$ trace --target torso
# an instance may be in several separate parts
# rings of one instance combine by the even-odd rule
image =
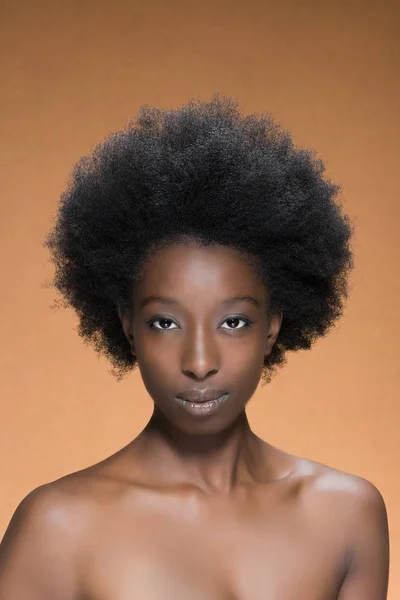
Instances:
[[[79,541],[75,558],[80,595],[83,600],[230,600],[336,600],[345,574],[346,531],[341,525],[341,490],[346,488],[351,476],[311,461],[285,454],[286,463],[292,466],[288,475],[275,480],[236,489],[233,494],[223,496],[206,494],[194,488],[155,488],[136,481],[127,481],[120,477],[121,470],[112,461],[69,476],[56,483],[68,493],[69,503],[74,502],[74,511],[68,510],[68,517]]]

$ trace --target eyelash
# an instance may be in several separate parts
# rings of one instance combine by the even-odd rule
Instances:
[[[245,318],[241,316],[231,316],[227,318],[222,322],[230,320],[234,320],[236,319],[245,323],[245,325],[241,327],[237,328],[223,328],[228,330],[233,331],[241,330],[247,327],[250,327],[254,322],[249,319]],[[153,326],[155,322],[162,320],[174,322],[172,318],[167,317],[157,317],[152,319],[147,323],[150,329],[160,331],[169,331],[172,329],[158,328]]]

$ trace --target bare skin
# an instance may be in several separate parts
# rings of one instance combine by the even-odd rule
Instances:
[[[385,505],[379,492],[369,481],[284,452],[259,439],[251,430],[244,410],[259,382],[264,356],[273,349],[283,316],[268,314],[268,293],[247,263],[229,248],[199,248],[189,244],[163,249],[147,266],[142,281],[134,288],[132,314],[120,316],[123,329],[137,358],[144,383],[154,402],[154,412],[145,430],[124,449],[98,464],[36,489],[23,500],[12,519],[0,547],[0,600],[247,600],[382,600],[386,599],[389,562],[388,526]],[[176,393],[194,388],[219,388],[230,394],[213,414],[191,414],[175,398]],[[180,305],[152,300],[139,308],[148,295],[178,298]],[[222,300],[239,296],[255,297],[260,305],[244,300],[222,306]],[[253,321],[250,327],[225,327],[242,319]],[[168,328],[149,328],[149,320],[166,323]]]

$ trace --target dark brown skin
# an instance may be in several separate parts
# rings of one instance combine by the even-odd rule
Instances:
[[[271,351],[281,326],[282,315],[268,315],[268,292],[247,262],[235,250],[221,247],[200,248],[192,244],[177,244],[153,256],[133,292],[133,315],[121,315],[122,326],[137,358],[143,381],[154,402],[154,412],[145,430],[124,449],[99,464],[40,487],[26,497],[15,512],[0,547],[0,600],[385,600],[387,593],[389,561],[388,525],[384,502],[378,490],[366,480],[284,452],[259,439],[251,430],[244,409],[259,384],[264,356]],[[218,388],[230,393],[227,401],[211,416],[188,414],[175,399],[178,392],[193,388]],[[151,301],[141,310],[140,303],[149,296],[174,297],[181,305]],[[259,307],[248,301],[222,305],[223,299],[246,295],[259,300]],[[246,319],[253,323],[245,328]]]

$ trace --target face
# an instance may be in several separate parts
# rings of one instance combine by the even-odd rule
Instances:
[[[142,278],[135,283],[132,293],[132,314],[120,316],[124,331],[136,356],[145,387],[155,403],[155,407],[173,426],[186,433],[216,433],[230,426],[244,410],[247,403],[256,389],[262,373],[264,357],[270,353],[278,335],[281,322],[281,315],[268,315],[268,291],[253,269],[237,250],[221,246],[203,247],[187,242],[164,248],[151,258],[144,269]]]

